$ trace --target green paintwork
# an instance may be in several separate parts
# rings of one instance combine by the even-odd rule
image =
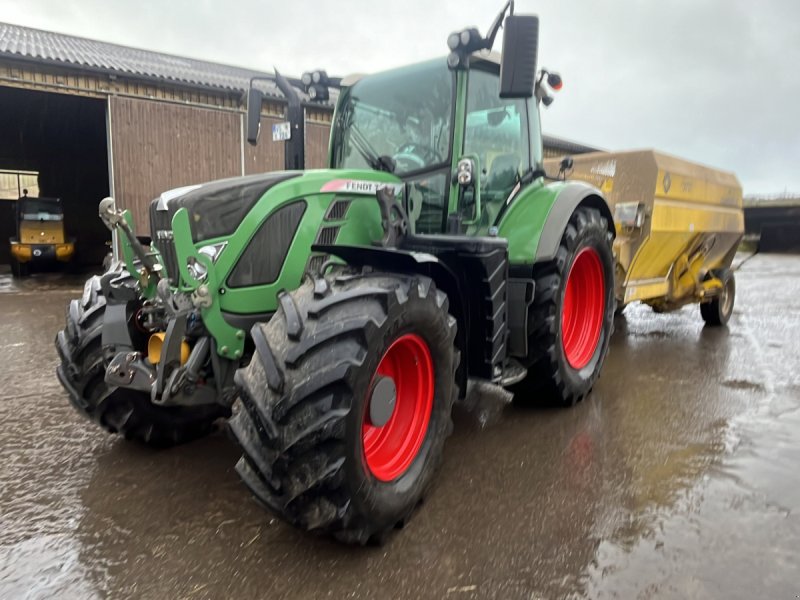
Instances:
[[[453,133],[453,150],[451,153],[451,173],[455,173],[464,147],[467,90],[468,80],[468,71],[458,71],[456,82],[456,102]],[[458,184],[451,178],[448,202],[448,214],[454,214],[458,212],[459,189]]]
[[[178,292],[194,294],[202,284],[207,290],[212,305],[200,309],[204,324],[216,341],[217,353],[227,358],[238,359],[243,351],[245,332],[228,324],[222,313],[254,314],[274,312],[277,307],[277,294],[281,290],[299,287],[309,257],[309,249],[315,242],[320,226],[331,203],[337,198],[347,198],[353,201],[344,221],[326,221],[326,225],[342,225],[336,243],[358,245],[368,245],[382,237],[379,208],[373,196],[339,192],[320,192],[325,184],[337,179],[347,179],[380,183],[400,183],[399,179],[388,173],[364,170],[312,170],[276,185],[265,193],[230,236],[206,240],[196,246],[192,241],[188,212],[184,209],[178,210],[171,221],[179,269]],[[254,234],[268,217],[281,207],[299,199],[305,200],[307,206],[278,278],[274,283],[240,288],[227,287],[226,280]],[[199,247],[218,243],[224,241],[228,243],[213,264],[209,257],[197,251]],[[187,267],[191,258],[205,265],[209,273],[202,282],[193,278]]]
[[[542,177],[522,190],[506,212],[498,225],[498,236],[508,238],[509,260],[511,264],[533,264],[542,231],[548,215],[564,185],[563,181],[545,184]]]
[[[180,271],[180,290],[189,293],[197,293],[202,286],[210,302],[208,306],[199,306],[204,325],[215,339],[218,353],[226,358],[241,359],[244,349],[245,332],[228,324],[223,317],[220,299],[225,297],[217,293],[213,293],[212,290],[220,290],[220,271],[215,269],[210,257],[198,252],[192,241],[189,214],[185,208],[181,208],[174,215],[172,221],[176,252]],[[192,276],[187,266],[191,258],[206,267],[208,273],[202,282]]]

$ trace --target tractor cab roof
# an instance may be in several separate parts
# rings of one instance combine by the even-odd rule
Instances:
[[[496,51],[487,52],[485,51],[477,51],[470,56],[470,65],[487,65],[494,69],[499,69],[501,61],[501,54]],[[341,87],[348,87],[352,86],[365,77],[373,74],[370,73],[353,73],[342,78],[341,83]],[[442,60],[446,60],[446,57],[442,57]],[[391,68],[386,71],[391,71]]]

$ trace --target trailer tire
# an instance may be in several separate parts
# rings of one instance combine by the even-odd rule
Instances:
[[[529,351],[526,363],[528,374],[526,379],[512,389],[517,404],[554,404],[560,406],[571,406],[584,399],[597,379],[606,356],[613,330],[616,301],[614,291],[614,261],[612,251],[613,236],[609,231],[607,221],[597,209],[579,206],[572,215],[564,232],[554,261],[533,268],[536,282],[534,300],[529,311]]]
[[[100,287],[100,277],[94,276],[86,283],[84,299],[71,301],[66,314],[66,327],[57,334],[55,342],[61,362],[57,369],[58,378],[68,393],[71,404],[77,411],[109,432],[158,448],[170,447],[202,437],[211,432],[216,419],[229,416],[230,411],[220,405],[189,407],[162,407],[154,405],[146,393],[108,385],[104,378],[107,364],[102,347],[102,333],[106,302]]]
[[[711,301],[700,304],[700,313],[707,326],[723,326],[727,324],[733,312],[736,288],[734,275],[732,271],[728,269],[716,271],[715,275],[723,282],[723,287],[719,295],[715,296]]]
[[[443,443],[452,430],[451,410],[458,391],[454,378],[459,356],[455,348],[456,321],[448,312],[448,299],[428,277],[379,273],[357,273],[306,279],[295,292],[279,294],[280,308],[267,324],[256,324],[251,331],[256,351],[248,367],[237,370],[235,378],[239,395],[229,427],[244,452],[235,469],[259,501],[280,518],[303,530],[329,534],[346,543],[381,543],[391,531],[405,523],[429,487],[441,460]],[[377,389],[390,379],[395,399],[385,405]],[[390,404],[395,408],[375,417]]]

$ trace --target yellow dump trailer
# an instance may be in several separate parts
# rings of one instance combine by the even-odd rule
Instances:
[[[599,152],[574,156],[572,168],[565,171],[566,178],[587,181],[603,191],[614,215],[617,231],[614,249],[617,263],[616,296],[620,308],[633,301],[643,301],[658,311],[672,310],[690,302],[700,302],[703,319],[712,324],[724,324],[732,313],[735,285],[730,266],[744,231],[741,187],[735,175],[651,150],[614,153]],[[560,160],[549,160],[545,166],[548,173],[559,172]]]

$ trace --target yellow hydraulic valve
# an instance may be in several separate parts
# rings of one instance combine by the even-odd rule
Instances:
[[[162,349],[165,337],[165,332],[157,332],[152,334],[148,342],[148,358],[151,363],[155,365],[160,362]],[[185,340],[182,340],[181,345],[180,360],[180,364],[183,365],[187,362],[190,352],[190,348],[188,344]]]

